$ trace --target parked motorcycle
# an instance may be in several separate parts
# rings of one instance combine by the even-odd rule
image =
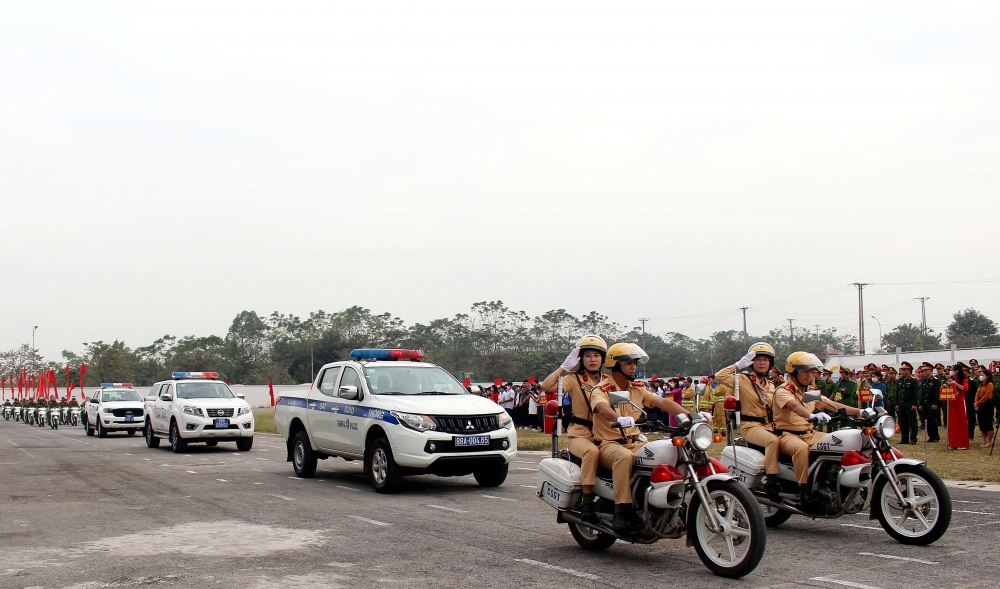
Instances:
[[[780,503],[769,500],[764,492],[764,449],[733,436],[736,399],[729,396],[724,405],[729,413],[730,444],[723,450],[722,459],[728,470],[750,489],[762,507],[768,528],[779,526],[795,514],[813,518],[832,519],[870,509],[869,519],[877,519],[884,530],[901,544],[928,545],[936,541],[947,531],[952,513],[952,502],[944,482],[920,460],[906,458],[888,441],[898,429],[895,420],[882,409],[868,409],[857,419],[843,412],[833,415],[830,423],[839,423],[841,428],[818,439],[810,448],[808,485],[819,502],[801,505],[797,481],[790,457],[780,456],[778,477],[782,490]],[[819,401],[818,391],[807,391],[803,402]]]
[[[635,458],[630,483],[635,509],[644,515],[644,527],[636,532],[618,532],[610,525],[614,514],[614,489],[611,470],[599,467],[594,488],[597,524],[584,520],[580,512],[582,492],[579,460],[564,450],[559,457],[545,459],[540,463],[536,495],[558,511],[557,522],[567,524],[574,539],[586,550],[605,550],[618,540],[649,545],[663,539],[676,539],[686,535],[704,564],[717,575],[733,578],[742,577],[755,569],[762,558],[766,544],[764,517],[752,494],[731,475],[722,463],[707,456],[706,451],[715,442],[721,442],[721,435],[714,434],[710,425],[695,414],[697,420],[678,417],[679,427],[671,428],[658,421],[647,421],[645,414],[637,423],[647,432],[665,432],[671,437],[650,442],[635,450]],[[631,402],[626,394],[610,393],[611,403],[615,405]]]

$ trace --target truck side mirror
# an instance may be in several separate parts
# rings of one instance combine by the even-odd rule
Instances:
[[[241,393],[237,393],[236,396],[236,397],[240,399],[244,399],[245,401],[245,394]]]
[[[341,386],[339,390],[338,397],[349,400],[353,400],[357,399],[359,395],[357,386],[348,385],[346,386]]]

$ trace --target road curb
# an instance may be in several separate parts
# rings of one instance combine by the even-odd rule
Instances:
[[[944,480],[947,487],[968,490],[994,492],[1000,492],[1000,484],[990,483],[982,481],[966,481]]]

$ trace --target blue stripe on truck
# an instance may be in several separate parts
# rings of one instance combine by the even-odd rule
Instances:
[[[397,419],[390,414],[389,410],[331,401],[316,401],[303,398],[282,396],[275,405],[303,408],[325,412],[336,413],[351,417],[372,419],[386,422],[394,425],[399,423]]]

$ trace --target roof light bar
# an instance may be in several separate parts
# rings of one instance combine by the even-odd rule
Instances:
[[[424,357],[423,353],[418,350],[396,349],[354,349],[349,356],[354,359],[389,360],[397,360],[402,359],[419,360]]]
[[[101,383],[101,388],[132,388],[134,387],[133,383],[128,382],[124,383]]]
[[[219,376],[218,372],[172,372],[172,379],[215,379]]]

